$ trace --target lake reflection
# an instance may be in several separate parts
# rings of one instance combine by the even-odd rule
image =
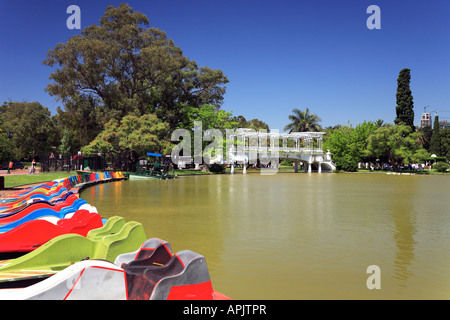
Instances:
[[[205,255],[214,288],[235,299],[450,299],[450,214],[450,176],[399,176],[379,174],[327,174],[283,173],[267,177],[253,173],[249,174],[180,177],[170,181],[127,181],[102,184],[87,189],[80,195],[107,217],[117,215],[143,223],[148,237],[159,237],[170,242],[174,251],[189,249]],[[378,265],[381,270],[381,290],[369,290],[365,284],[369,275],[365,272],[369,265]]]

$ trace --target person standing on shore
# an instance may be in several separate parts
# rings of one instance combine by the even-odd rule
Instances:
[[[33,159],[31,164],[30,173],[35,173],[36,163],[35,159]]]

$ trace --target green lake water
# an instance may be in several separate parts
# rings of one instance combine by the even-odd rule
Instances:
[[[236,299],[450,299],[450,176],[396,175],[375,174],[281,173],[274,175],[249,174],[190,176],[172,180],[126,181],[100,184],[83,191],[81,196],[106,218],[117,215],[143,223],[148,238],[156,237],[169,241],[174,252],[187,249],[205,255],[214,289]],[[370,265],[379,265],[381,289],[368,289],[366,282],[370,275],[366,271]]]

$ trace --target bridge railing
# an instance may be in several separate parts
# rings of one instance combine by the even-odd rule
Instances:
[[[289,147],[285,148],[281,147],[274,147],[268,146],[270,147],[248,146],[234,146],[229,149],[229,152],[234,154],[238,152],[250,152],[248,151],[262,153],[268,152],[289,153],[311,153],[324,154],[323,149],[319,148],[299,148]]]

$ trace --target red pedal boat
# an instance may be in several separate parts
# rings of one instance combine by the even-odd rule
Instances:
[[[76,211],[71,218],[63,219],[58,220],[56,224],[52,223],[47,220],[30,220],[16,227],[11,230],[0,235],[0,255],[3,258],[10,258],[19,256],[32,251],[51,239],[63,234],[74,233],[86,236],[89,231],[103,226],[102,217],[97,213],[82,209]]]

